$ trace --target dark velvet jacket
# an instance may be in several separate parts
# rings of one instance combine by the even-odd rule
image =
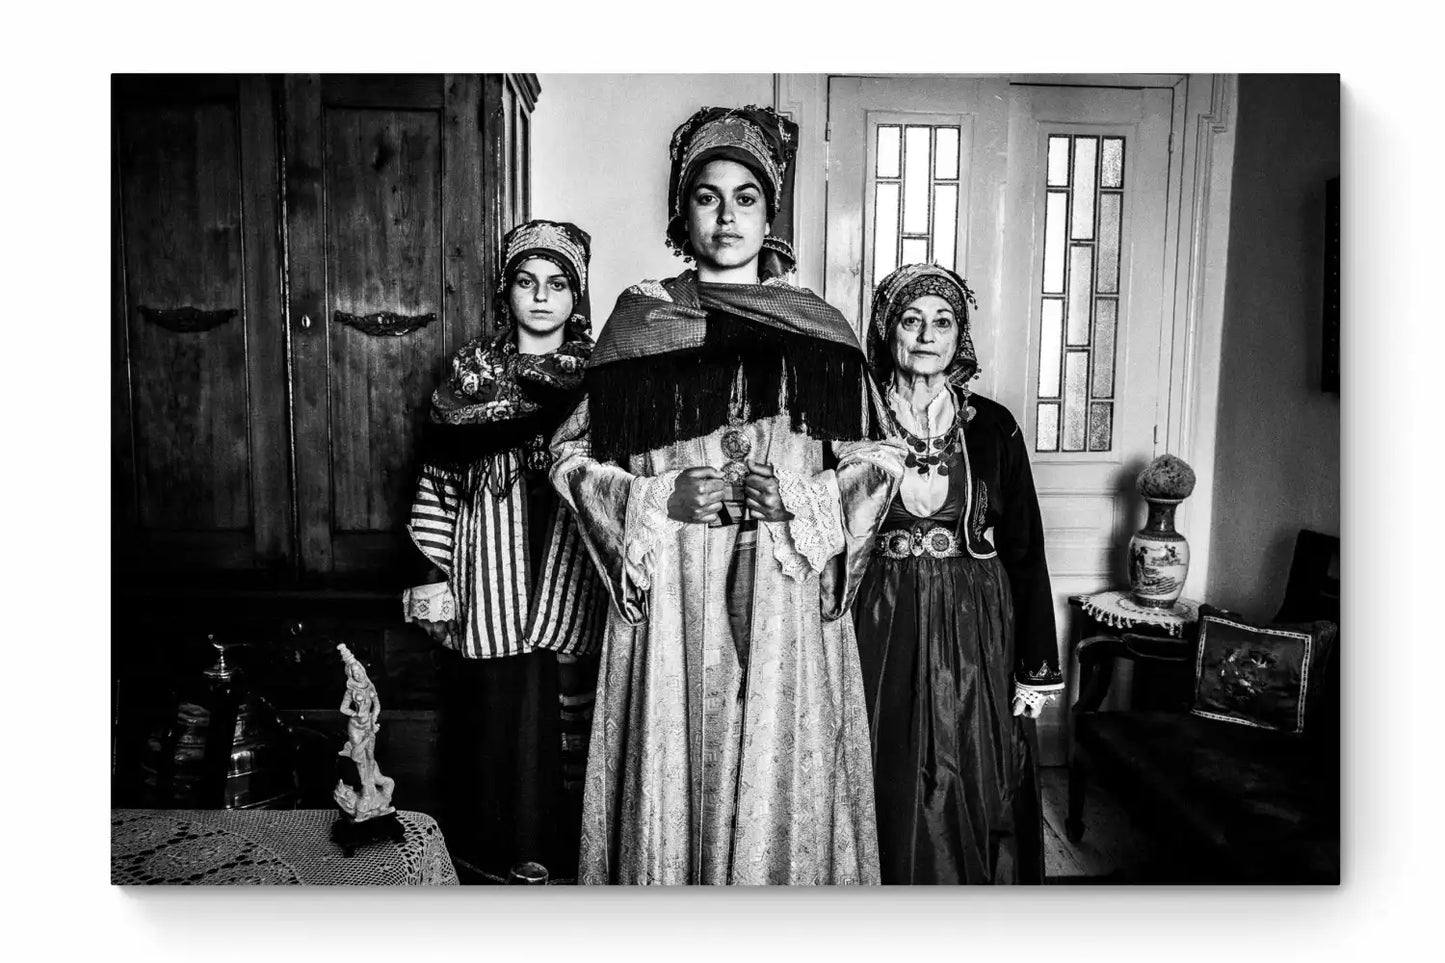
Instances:
[[[1007,574],[1014,603],[1016,631],[1014,677],[1017,684],[1043,689],[1060,688],[1063,682],[1059,662],[1053,598],[1044,547],[1044,535],[1039,505],[1032,477],[1024,433],[1006,407],[975,393],[966,401],[976,412],[963,431],[972,479],[972,497],[966,532],[970,549],[976,556],[996,552]],[[962,408],[963,400],[956,392],[955,400]],[[991,528],[992,543],[984,534]]]

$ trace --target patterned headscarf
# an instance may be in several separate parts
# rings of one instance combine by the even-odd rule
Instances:
[[[887,385],[891,380],[894,363],[891,341],[903,313],[912,302],[925,295],[936,295],[946,300],[953,309],[959,328],[955,353],[946,371],[949,383],[963,386],[979,372],[979,366],[970,330],[969,305],[977,306],[976,298],[964,279],[952,270],[933,264],[913,264],[900,267],[883,279],[875,292],[867,341],[869,363],[879,384]]]
[[[675,130],[670,144],[669,217],[666,239],[677,255],[692,257],[686,222],[686,197],[693,178],[709,161],[724,159],[739,162],[751,170],[758,178],[765,196],[771,232],[764,242],[759,267],[762,279],[783,276],[793,270],[796,260],[791,243],[794,167],[798,138],[798,126],[769,107],[748,106],[737,108],[704,107]]]
[[[590,336],[590,295],[588,289],[588,268],[590,260],[590,235],[574,224],[540,219],[534,219],[514,227],[502,240],[502,267],[495,296],[498,324],[510,338],[514,334],[515,320],[511,317],[509,291],[517,269],[529,258],[542,258],[561,268],[571,284],[574,301],[573,313],[568,322],[568,340]]]

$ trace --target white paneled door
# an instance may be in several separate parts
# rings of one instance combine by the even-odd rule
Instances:
[[[983,372],[974,389],[1006,405],[1026,431],[1044,521],[1062,648],[1068,627],[1067,596],[1117,585],[1123,577],[1122,546],[1138,523],[1132,479],[1154,454],[1171,373],[1160,349],[1167,317],[1165,279],[1174,88],[1162,87],[1012,82],[1009,78],[832,78],[829,82],[825,296],[862,329],[876,283],[899,264],[927,261],[948,265],[966,277],[980,300],[972,326]],[[1041,732],[1045,762],[1063,761],[1065,708],[1057,705],[1046,714]]]

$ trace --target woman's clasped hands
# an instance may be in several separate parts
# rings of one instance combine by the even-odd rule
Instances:
[[[702,466],[686,469],[679,473],[667,503],[667,516],[675,521],[715,525],[721,523],[721,515],[731,487],[720,470]],[[742,491],[745,505],[750,517],[765,521],[786,521],[793,517],[783,505],[775,472],[769,464],[747,461],[748,473],[743,480]]]

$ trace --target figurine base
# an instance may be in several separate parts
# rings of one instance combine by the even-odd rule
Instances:
[[[382,816],[373,817],[359,822],[346,815],[339,816],[332,827],[331,838],[343,851],[344,857],[351,858],[358,849],[381,841],[400,842],[405,839],[405,831],[397,815],[394,811]]]

